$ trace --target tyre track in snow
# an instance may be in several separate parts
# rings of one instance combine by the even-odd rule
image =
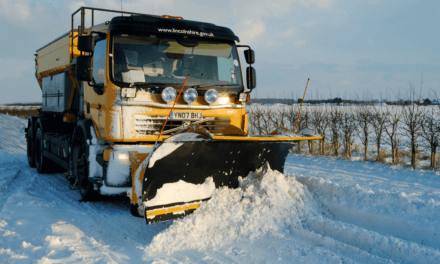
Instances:
[[[26,167],[23,167],[23,161],[27,160],[22,154],[26,153],[26,141],[24,138],[24,129],[27,122],[26,120],[7,115],[0,114],[0,192],[0,212],[9,197],[17,191],[21,187],[24,182],[23,174],[26,174],[28,166],[26,161]]]
[[[330,212],[332,216],[310,217],[305,222],[305,227],[312,232],[355,247],[382,258],[404,263],[440,263],[439,238],[435,231],[435,226],[438,224],[440,213],[435,202],[424,203],[418,198],[427,198],[422,196],[415,199],[407,198],[404,193],[399,193],[400,187],[415,186],[398,178],[396,184],[393,178],[385,174],[383,179],[375,175],[371,170],[387,170],[375,164],[359,168],[359,163],[342,161],[344,164],[338,164],[342,169],[336,167],[330,170],[328,165],[322,166],[310,165],[307,171],[298,167],[307,167],[307,162],[303,164],[289,164],[290,169],[295,172],[294,177],[306,186],[314,195],[316,200],[323,204]],[[354,183],[359,179],[365,180],[365,177],[359,178],[355,175],[362,175],[366,173],[373,173],[368,179],[387,181],[386,186],[379,185],[386,190],[374,189],[374,184],[359,187],[359,184],[352,184],[343,177],[350,177],[355,178]],[[331,177],[340,179],[337,184],[320,177],[324,170],[326,174],[334,172],[339,175]],[[314,161],[314,158],[296,156],[295,158]],[[350,170],[350,166],[357,167],[360,172],[354,173]],[[416,185],[421,188],[434,188],[422,183]],[[323,162],[334,163],[338,165],[334,160],[323,159]],[[417,258],[423,255],[423,261]],[[411,217],[406,216],[408,210]],[[316,175],[317,177],[310,176],[306,174]],[[305,174],[297,176],[301,172]],[[345,163],[350,163],[347,167]]]
[[[302,177],[297,179],[307,186],[317,198],[322,203],[333,213],[334,219],[359,226],[385,235],[389,235],[421,245],[431,247],[438,250],[440,247],[440,237],[435,230],[435,226],[440,224],[440,213],[435,203],[429,203],[425,204],[407,199],[403,193],[392,193],[387,191],[375,193],[368,189],[364,189],[358,186],[339,186],[338,184],[313,177]],[[422,214],[414,219],[408,219],[404,216],[409,212],[415,215]],[[368,204],[375,203],[373,208]]]
[[[349,224],[339,221],[334,221],[330,219],[322,217],[323,218],[311,218],[306,221],[307,229],[326,238],[330,238],[341,243],[355,247],[370,254],[383,259],[388,259],[400,263],[431,263],[433,264],[440,263],[440,251],[431,248],[423,246],[390,236],[385,236],[378,233],[355,225]],[[420,256],[424,256],[421,261]]]
[[[382,232],[383,226],[377,233],[376,228],[372,230],[370,225],[365,225],[361,214],[358,219],[351,217],[346,219],[344,216],[330,210],[333,215],[332,219],[325,216],[315,217],[311,217],[305,221],[305,228],[310,231],[319,235],[324,238],[328,238],[349,246],[354,247],[385,260],[389,259],[395,262],[402,263],[431,263],[433,264],[440,263],[440,251],[431,247],[422,245],[392,236],[387,232]],[[408,232],[408,230],[402,229],[402,233]],[[423,260],[418,259],[422,254]],[[413,232],[417,233],[418,229]]]
[[[125,197],[114,197],[102,196],[100,200],[89,202],[80,201],[80,196],[76,190],[69,190],[69,184],[62,173],[38,174],[35,168],[30,168],[27,161],[26,152],[26,141],[24,137],[24,128],[27,121],[25,120],[0,114],[0,212],[4,211],[2,217],[8,224],[5,230],[13,227],[15,223],[9,221],[15,218],[9,215],[19,211],[21,202],[25,198],[27,203],[35,203],[41,206],[52,208],[51,219],[41,222],[46,228],[56,228],[58,220],[68,225],[71,224],[86,234],[86,241],[95,239],[113,248],[128,247],[131,252],[141,260],[142,253],[139,247],[150,243],[153,237],[168,227],[172,223],[165,223],[147,226],[142,218],[137,218],[132,216],[129,209],[129,200]],[[46,233],[42,232],[36,244],[44,244]],[[9,204],[7,211],[2,210],[5,204]],[[20,241],[10,240],[11,244]],[[31,218],[40,216],[30,216]]]
[[[153,237],[168,227],[172,223],[165,223],[147,226],[142,218],[133,217],[129,210],[129,200],[124,197],[114,197],[102,196],[100,200],[89,202],[80,201],[80,196],[76,190],[69,190],[69,185],[63,174],[58,173],[46,174],[38,174],[36,169],[28,167],[26,155],[16,155],[16,159],[5,169],[6,165],[1,155],[6,155],[0,151],[0,175],[5,177],[5,171],[11,176],[7,177],[9,181],[6,192],[2,192],[4,199],[0,200],[0,211],[2,215],[0,222],[5,219],[8,224],[3,231],[16,230],[17,234],[8,238],[3,246],[11,245],[13,249],[24,240],[31,239],[46,252],[41,251],[31,254],[24,248],[13,253],[19,256],[28,255],[34,260],[39,259],[49,261],[61,260],[65,251],[59,250],[60,256],[52,255],[46,243],[64,243],[65,247],[84,248],[93,253],[98,247],[107,252],[102,252],[108,260],[117,259],[117,253],[122,251],[124,255],[128,255],[134,261],[141,260],[143,252],[140,248],[150,243]],[[24,196],[28,199],[22,204],[25,206],[34,203],[38,206],[51,208],[51,213],[46,216],[41,216],[47,220],[37,220],[45,231],[40,232],[34,239],[22,232],[26,230],[19,227],[14,227],[13,215],[20,210]],[[61,231],[69,226],[78,232],[83,233],[83,237],[76,241],[64,242],[69,234]],[[88,255],[79,251],[74,254],[76,261],[87,261]],[[122,258],[116,263],[131,263]],[[3,206],[8,203],[8,209],[4,211]],[[30,217],[42,217],[37,215],[30,215]],[[0,250],[2,242],[0,236]]]
[[[62,207],[72,207],[74,212],[80,211],[83,215],[71,215],[72,219],[82,221],[85,219],[89,222],[83,227],[87,229],[82,231],[94,237],[100,237],[104,240],[111,235],[114,239],[115,235],[121,240],[133,241],[135,244],[144,245],[148,243],[158,233],[170,224],[163,224],[147,226],[142,218],[138,218],[131,215],[130,211],[129,200],[123,196],[100,196],[94,201],[81,201],[81,197],[76,190],[69,190],[69,184],[62,174],[36,174],[42,181],[38,183],[39,191],[39,196],[44,199],[50,198],[54,201],[58,201]],[[83,226],[76,221],[75,225]]]
[[[23,186],[28,186],[29,181],[32,181],[32,174],[29,174],[28,168],[23,167],[23,155],[13,154],[13,155],[0,151],[0,211],[2,210],[9,197],[18,191],[23,189]],[[8,160],[10,162],[5,162]],[[8,156],[8,159],[5,157]],[[11,160],[11,156],[13,157]]]

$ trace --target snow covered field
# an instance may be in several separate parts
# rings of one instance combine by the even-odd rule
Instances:
[[[106,197],[96,202],[81,202],[79,193],[68,189],[68,184],[62,174],[40,174],[28,167],[24,134],[25,120],[0,114],[0,263],[246,263],[440,263],[440,173],[385,166],[379,163],[348,161],[333,158],[304,156],[293,154],[287,158],[285,175],[265,168],[242,179],[240,189],[221,188],[215,191],[212,199],[202,205],[195,213],[176,221],[146,226],[143,219],[130,216],[128,199],[120,197]]]

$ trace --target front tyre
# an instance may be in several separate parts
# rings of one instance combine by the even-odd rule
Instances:
[[[88,150],[87,145],[83,136],[82,136],[76,140],[73,149],[72,157],[73,173],[75,176],[75,184],[81,196],[83,201],[95,200],[97,196],[97,192],[94,189],[94,185],[89,180],[89,173]]]
[[[130,214],[131,212],[132,216],[139,217],[143,217],[143,216],[139,214],[139,205],[137,204],[130,204]]]

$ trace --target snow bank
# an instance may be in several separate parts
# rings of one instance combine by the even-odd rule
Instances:
[[[320,202],[328,208],[332,213],[336,214],[338,219],[364,226],[369,229],[377,230],[384,234],[391,235],[413,242],[432,247],[440,250],[440,209],[440,202],[436,199],[439,194],[432,193],[426,199],[422,199],[413,193],[397,192],[397,193],[387,190],[376,190],[361,187],[357,184],[353,186],[341,186],[328,180],[314,177],[297,177],[297,179],[308,187],[310,191],[316,195]]]
[[[150,159],[149,164],[149,168],[152,168],[157,160],[159,160],[167,156],[184,144],[182,143],[164,143],[157,149],[153,153]]]
[[[26,140],[24,136],[24,130],[27,125],[27,120],[12,116],[0,114],[0,150],[10,153],[21,154],[26,154]]]
[[[156,196],[152,199],[144,203],[148,207],[153,207],[153,206],[170,204],[178,202],[187,202],[209,198],[215,189],[215,185],[212,177],[208,177],[203,184],[194,184],[188,183],[182,180],[175,183],[167,183],[163,185],[163,187],[158,189]]]
[[[293,178],[287,178],[282,174],[267,167],[254,173],[250,173],[245,179],[240,178],[240,187],[236,189],[231,189],[224,187],[216,189],[211,199],[201,205],[201,207],[192,214],[176,222],[165,231],[156,236],[146,250],[146,259],[153,252],[171,253],[177,250],[190,249],[203,249],[207,247],[219,247],[237,240],[253,240],[259,238],[268,233],[282,235],[290,233],[290,229],[302,228],[301,222],[305,215],[317,215],[318,207],[311,195],[304,186]]]

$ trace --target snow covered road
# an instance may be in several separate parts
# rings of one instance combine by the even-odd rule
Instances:
[[[289,155],[284,175],[269,169],[253,174],[241,181],[241,188],[233,190],[224,188],[216,190],[212,199],[202,205],[195,213],[176,221],[146,226],[143,219],[130,216],[128,200],[121,197],[105,197],[99,202],[82,202],[78,193],[69,189],[62,173],[38,174],[35,169],[28,167],[23,129],[27,121],[0,114],[0,263],[250,263],[440,263],[440,175],[436,172],[387,167],[377,163],[345,161],[333,158]]]

